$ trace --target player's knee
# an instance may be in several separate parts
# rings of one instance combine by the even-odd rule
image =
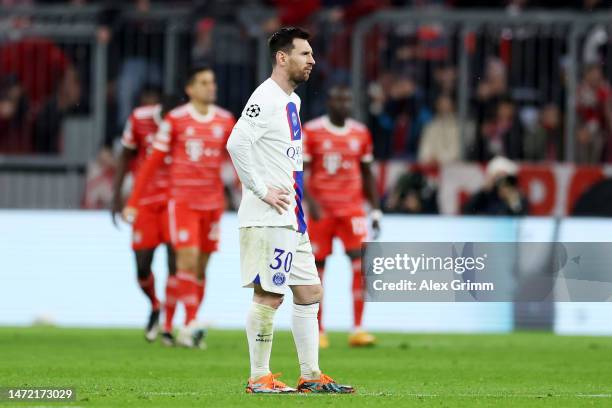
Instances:
[[[323,296],[323,290],[322,285],[314,285],[310,294],[312,301],[311,303],[318,302],[320,302]]]
[[[148,278],[151,273],[151,267],[153,256],[153,251],[149,250],[140,250],[135,252],[136,258],[136,262],[138,279],[144,279]]]
[[[277,309],[281,306],[282,302],[283,304],[284,296],[282,295],[270,294],[266,293],[267,294],[256,294],[254,297],[254,302],[268,306]]]
[[[177,254],[177,268],[181,270],[188,271],[195,273],[197,272],[198,256],[197,251],[185,250],[180,250]]]
[[[294,299],[294,303],[299,304],[310,304],[320,302],[322,298],[323,294],[323,289],[321,285],[309,285],[305,286],[301,286],[293,291]]]
[[[144,265],[138,265],[137,268],[137,275],[139,280],[142,280],[148,278],[151,274],[151,270],[150,266]]]
[[[284,299],[284,295],[265,291],[260,285],[254,285],[254,295],[253,299],[255,303],[257,303],[272,307],[276,309],[282,304]]]

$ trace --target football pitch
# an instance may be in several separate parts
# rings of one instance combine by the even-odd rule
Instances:
[[[612,339],[603,337],[566,337],[540,333],[522,333],[503,335],[378,334],[379,344],[371,349],[350,349],[346,344],[346,333],[330,333],[331,347],[321,352],[321,368],[339,381],[354,385],[358,393],[350,395],[245,395],[244,388],[248,372],[248,356],[244,332],[215,330],[209,333],[206,351],[163,347],[158,343],[146,344],[140,331],[119,329],[8,328],[0,328],[0,387],[75,387],[77,399],[73,402],[14,403],[13,406],[152,407],[260,407],[362,407],[555,407],[612,406]],[[276,332],[272,355],[272,370],[283,373],[282,380],[294,386],[299,374],[293,342],[290,332]]]

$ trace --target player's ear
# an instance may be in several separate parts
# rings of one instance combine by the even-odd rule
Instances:
[[[286,63],[287,59],[287,54],[283,51],[279,50],[276,54],[276,60],[277,64],[283,65]]]

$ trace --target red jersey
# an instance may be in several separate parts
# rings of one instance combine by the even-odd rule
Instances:
[[[136,174],[146,159],[152,152],[154,139],[161,121],[160,111],[161,105],[152,105],[137,108],[132,112],[124,130],[121,141],[122,145],[126,148],[138,151],[131,169],[134,174]],[[169,174],[168,163],[170,159],[167,155],[164,163],[158,168],[143,190],[142,195],[138,200],[138,205],[144,205],[163,202],[168,200]]]
[[[327,116],[323,116],[304,124],[304,160],[310,163],[310,176],[307,184],[310,194],[314,196],[322,208],[324,212],[336,216],[344,216],[362,212],[364,198],[360,162],[368,163],[373,161],[373,150],[371,134],[366,126],[349,118],[342,129],[333,125]]]
[[[235,119],[231,113],[217,106],[212,106],[206,115],[199,114],[191,104],[186,104],[171,111],[164,119],[155,139],[154,148],[170,154],[172,161],[170,168],[170,197],[176,201],[188,203],[192,209],[203,210],[210,210],[224,207],[224,187],[221,177],[221,166],[226,157],[225,145],[235,123]]]

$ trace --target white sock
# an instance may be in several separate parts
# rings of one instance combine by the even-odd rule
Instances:
[[[266,305],[255,303],[252,304],[247,316],[246,331],[249,348],[251,372],[251,379],[255,380],[270,373],[269,364],[273,339],[273,322],[276,309]]]
[[[292,316],[292,331],[297,351],[301,374],[303,378],[312,380],[319,379],[321,374],[318,363],[319,341],[319,334],[317,316],[319,308],[319,303],[308,305],[302,305],[294,304]]]

